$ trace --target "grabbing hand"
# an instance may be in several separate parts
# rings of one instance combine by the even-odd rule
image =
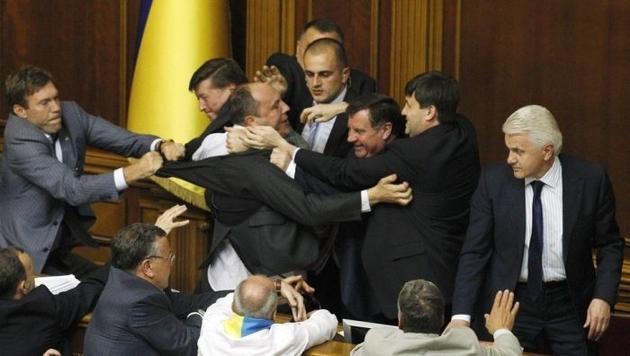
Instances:
[[[188,208],[184,205],[175,205],[167,210],[158,217],[154,225],[160,228],[165,231],[167,235],[175,228],[187,225],[189,222],[189,220],[184,220],[176,221],[174,220],[184,213]]]
[[[247,133],[247,129],[244,127],[239,125],[235,125],[231,127],[225,127],[225,131],[227,132],[226,146],[228,153],[237,153],[247,151],[250,147],[245,143],[244,139]]]
[[[486,324],[486,328],[490,334],[494,334],[495,331],[499,329],[505,329],[512,330],[519,307],[519,302],[514,303],[514,293],[508,290],[497,292],[490,313],[485,315]]]
[[[265,149],[272,149],[276,147],[282,146],[288,144],[281,136],[273,127],[267,126],[254,126],[247,128],[246,136],[243,139],[248,147],[262,150]]]
[[[368,190],[368,198],[371,206],[381,203],[389,203],[403,205],[407,205],[413,198],[411,188],[407,182],[403,182],[399,184],[394,183],[397,178],[396,174],[392,174],[379,180],[378,184]]]
[[[185,153],[185,148],[183,144],[179,143],[170,140],[168,141],[163,141],[160,147],[160,151],[168,161],[176,161],[184,157]]]
[[[123,174],[126,182],[129,183],[148,177],[154,174],[163,164],[163,160],[159,153],[152,151],[143,155],[140,159],[136,160],[128,166],[123,168]]]
[[[271,86],[283,95],[288,89],[288,84],[286,79],[280,72],[277,67],[264,65],[261,70],[257,70],[254,77],[254,82],[260,82],[265,83]]]
[[[318,104],[308,108],[304,109],[300,115],[300,121],[305,124],[315,122],[325,122],[330,120],[345,111],[348,105],[346,102],[339,102],[341,103],[329,104]]]
[[[286,172],[287,168],[292,160],[292,154],[284,150],[282,150],[278,148],[274,148],[270,156],[270,162],[282,170]]]

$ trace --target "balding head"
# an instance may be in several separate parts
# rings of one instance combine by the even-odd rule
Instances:
[[[240,282],[234,292],[234,299],[232,307],[234,312],[239,315],[264,319],[273,319],[277,304],[277,297],[275,287],[272,280],[262,275],[254,275]]]
[[[237,87],[226,104],[227,108],[227,114],[233,124],[245,126],[270,126],[277,130],[281,127],[282,123],[287,120],[287,113],[290,109],[282,99],[279,92],[267,84],[263,83],[249,83]]]

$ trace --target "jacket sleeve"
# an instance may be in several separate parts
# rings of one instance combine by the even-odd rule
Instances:
[[[142,338],[156,350],[160,355],[197,355],[197,342],[200,332],[199,328],[185,325],[172,311],[169,307],[168,297],[163,294],[154,294],[135,303],[129,311],[129,326],[138,336]]]
[[[359,192],[338,194],[329,196],[305,193],[298,184],[279,169],[271,164],[263,156],[253,157],[232,157],[211,158],[195,162],[180,163],[167,165],[159,171],[157,175],[178,177],[204,187],[212,192],[244,198],[255,199],[277,212],[298,223],[304,225],[312,226],[335,222],[359,220],[361,215],[361,200]]]
[[[482,286],[486,267],[493,251],[493,237],[494,221],[492,204],[488,195],[486,175],[484,170],[481,175],[478,187],[471,198],[470,221],[460,255],[457,271],[453,299],[453,314],[473,314],[473,309]]]
[[[619,228],[615,218],[615,200],[612,187],[610,181],[604,169],[600,176],[598,197],[596,214],[595,219],[595,235],[593,238],[593,242],[597,257],[597,274],[595,287],[593,297],[603,299],[612,307],[616,302],[618,286],[620,281],[623,258],[624,241],[620,234]]]
[[[54,296],[56,307],[56,312],[57,318],[62,329],[65,330],[72,328],[89,312],[94,308],[105,285],[109,274],[109,265],[98,269],[76,287],[70,290]]]

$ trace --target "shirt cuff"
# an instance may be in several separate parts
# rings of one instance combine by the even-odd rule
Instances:
[[[369,201],[368,194],[367,190],[362,190],[361,193],[361,212],[364,213],[371,212],[371,207]]]
[[[123,168],[118,168],[113,172],[114,178],[115,186],[118,191],[122,191],[128,188],[127,182],[126,181],[124,177]]]
[[[499,329],[494,332],[493,337],[496,340],[499,336],[507,334],[511,334],[513,333],[509,330],[504,328],[500,329]]]
[[[150,148],[151,151],[156,151],[156,148],[159,142],[163,141],[162,140],[161,138],[158,138],[156,139],[151,143]]]
[[[296,165],[294,160],[292,160],[289,164],[285,172],[290,178],[295,179],[296,169]]]
[[[469,323],[471,322],[471,316],[466,314],[456,314],[452,316],[451,320],[461,320],[465,321]]]

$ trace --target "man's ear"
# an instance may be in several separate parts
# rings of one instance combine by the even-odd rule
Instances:
[[[139,267],[142,274],[150,278],[152,278],[156,275],[155,274],[151,266],[151,263],[149,259],[144,259]]]
[[[243,121],[245,127],[246,126],[252,126],[256,123],[256,119],[253,115],[249,115],[245,117]]]
[[[26,119],[27,117],[26,108],[18,104],[14,104],[12,108],[14,114],[19,117],[23,119]]]
[[[544,160],[547,161],[553,160],[553,159],[555,155],[555,150],[553,145],[549,144],[545,146],[544,145],[543,152],[544,156]]]
[[[27,282],[26,280],[23,280],[18,283],[16,291],[16,295],[18,298],[18,299],[23,297],[29,292]]]
[[[342,71],[342,82],[344,85],[348,83],[350,77],[351,69],[349,66],[346,66]]]
[[[438,121],[438,114],[437,109],[434,105],[430,105],[427,109],[427,116],[426,120],[429,121]]]
[[[390,122],[385,122],[380,128],[381,133],[380,131],[381,138],[385,141],[386,141],[391,137],[392,131],[392,123]]]

